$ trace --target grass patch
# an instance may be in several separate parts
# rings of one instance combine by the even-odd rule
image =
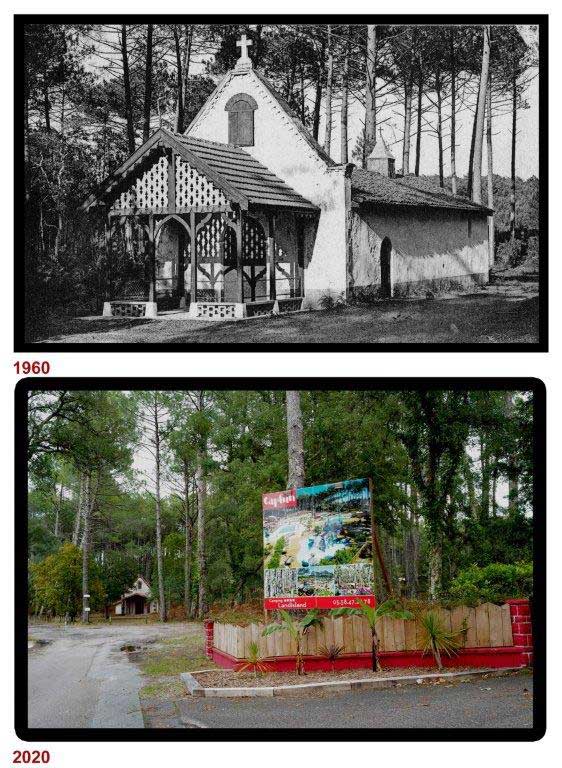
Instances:
[[[180,675],[180,673],[215,666],[206,656],[204,650],[205,639],[202,625],[198,624],[193,627],[196,631],[191,634],[177,637],[167,638],[152,647],[145,648],[136,661],[143,674],[152,677]]]
[[[193,657],[186,654],[178,655],[179,654],[170,655],[160,654],[158,658],[152,658],[140,660],[139,665],[143,673],[148,676],[177,675],[183,672],[188,672],[208,666],[213,666],[213,664],[205,655]]]
[[[186,690],[184,685],[178,680],[171,680],[157,683],[152,683],[147,685],[140,689],[139,695],[141,700],[150,698],[153,699],[162,699],[162,700],[179,698],[186,695]]]

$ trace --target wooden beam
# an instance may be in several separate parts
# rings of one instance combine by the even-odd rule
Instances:
[[[196,216],[195,211],[192,210],[190,214],[191,260],[191,273],[190,288],[191,302],[194,303],[197,301],[197,237],[196,224]]]
[[[305,242],[304,223],[301,217],[296,216],[297,243],[297,258],[296,273],[298,281],[298,296],[304,296],[304,276],[305,254]]]
[[[106,260],[106,274],[105,297],[105,301],[111,301],[112,297],[111,268],[111,251],[110,247],[111,229],[109,218],[106,214],[104,218],[104,248]]]
[[[269,274],[269,296],[271,301],[276,301],[276,278],[275,255],[275,218],[273,213],[268,213],[268,227],[267,250],[267,255]]]
[[[168,206],[171,212],[176,212],[176,154],[173,148],[168,156]]]
[[[244,212],[240,207],[238,211],[236,232],[237,240],[237,299],[238,303],[243,303],[244,301],[243,266],[242,261],[243,245],[242,241],[243,237],[243,222]]]
[[[154,218],[153,214],[149,214],[148,219],[148,227],[147,232],[148,236],[149,264],[149,274],[150,278],[149,287],[149,302],[156,302],[156,255],[154,229]]]

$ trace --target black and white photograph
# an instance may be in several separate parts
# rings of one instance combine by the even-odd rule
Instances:
[[[430,16],[413,23],[384,15],[364,24],[339,16],[306,23],[230,17],[229,23],[202,23],[195,17],[147,17],[147,23],[101,21],[94,16],[70,24],[62,17],[16,18],[16,69],[22,85],[16,89],[16,143],[23,141],[24,173],[17,177],[16,198],[21,201],[23,239],[16,258],[15,341],[19,350],[230,350],[406,349],[545,351],[547,347],[546,17],[461,17],[452,24]]]

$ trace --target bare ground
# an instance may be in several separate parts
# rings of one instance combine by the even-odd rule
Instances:
[[[308,672],[304,675],[299,675],[295,672],[265,672],[255,675],[252,670],[236,672],[231,670],[219,669],[211,671],[200,672],[193,675],[204,688],[253,687],[265,687],[285,685],[298,685],[310,683],[326,683],[347,680],[371,679],[378,680],[386,678],[404,677],[408,676],[434,674],[439,673],[437,668],[408,667],[383,670],[374,674],[370,669],[340,669],[333,672],[314,671]],[[452,669],[445,669],[443,673],[451,672],[474,671],[471,667],[455,667]]]
[[[537,343],[539,330],[539,310],[538,285],[537,281],[510,280],[496,282],[475,293],[420,300],[393,300],[367,305],[348,306],[339,310],[303,312],[282,316],[223,322],[189,320],[185,314],[171,313],[154,320],[91,317],[71,318],[46,318],[40,331],[32,341],[52,343],[209,344],[234,344],[263,343],[267,344],[340,343],[411,343],[416,344],[439,343]]]

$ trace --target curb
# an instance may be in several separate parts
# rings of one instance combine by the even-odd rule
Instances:
[[[451,680],[458,682],[468,682],[473,679],[483,677],[499,677],[510,672],[519,671],[526,667],[507,667],[503,668],[482,669],[474,671],[431,673],[419,675],[400,676],[375,679],[369,678],[318,683],[308,683],[291,685],[252,687],[205,688],[189,673],[181,673],[180,677],[184,683],[189,694],[200,697],[221,698],[248,697],[264,697],[302,695],[319,692],[344,691],[376,689],[382,689],[435,682],[444,682]]]

